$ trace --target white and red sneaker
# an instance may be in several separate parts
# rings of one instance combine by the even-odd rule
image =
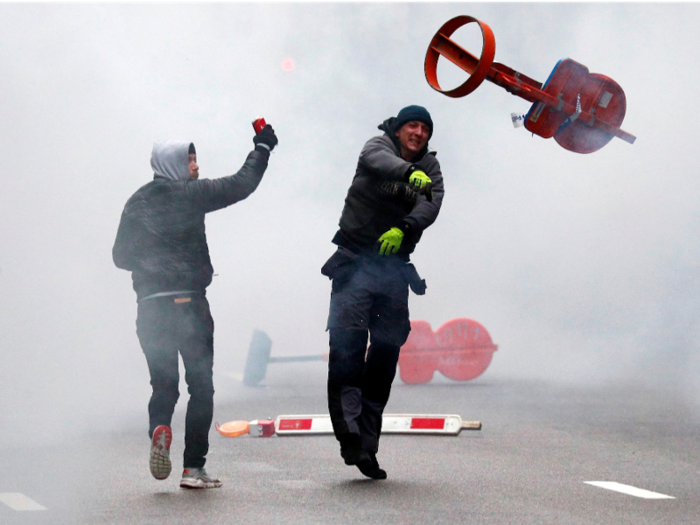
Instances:
[[[222,486],[222,482],[220,480],[210,477],[204,468],[187,468],[184,469],[180,485],[181,488],[194,489],[201,489],[218,488]]]
[[[159,425],[154,431],[152,439],[152,444],[149,464],[151,473],[156,480],[165,480],[169,475],[172,469],[171,461],[169,455],[169,451],[172,440],[172,432],[169,426],[163,425]]]

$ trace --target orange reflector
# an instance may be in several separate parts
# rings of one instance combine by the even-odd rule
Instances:
[[[250,433],[249,432],[250,424],[246,421],[232,421],[219,425],[218,421],[215,424],[216,429],[222,436],[227,437],[236,437]]]

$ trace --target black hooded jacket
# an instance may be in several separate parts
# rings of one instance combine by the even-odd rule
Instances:
[[[440,209],[444,194],[443,180],[436,152],[429,150],[427,144],[410,163],[400,156],[400,145],[394,131],[394,117],[383,122],[378,128],[386,133],[369,140],[363,147],[352,183],[348,191],[339,223],[340,229],[332,241],[357,253],[377,252],[378,248],[377,239],[392,227],[399,227],[405,235],[397,255],[407,259],[409,254],[413,252],[424,230],[436,220]],[[432,201],[412,190],[408,184],[408,178],[415,169],[424,171],[432,181]]]
[[[133,286],[139,300],[155,293],[179,291],[204,291],[212,281],[213,269],[210,259],[205,230],[205,214],[228,206],[246,198],[258,187],[267,166],[270,153],[259,148],[251,152],[242,167],[236,174],[216,179],[192,180],[188,178],[173,180],[156,174],[153,181],[143,186],[127,201],[122,214],[116,239],[113,249],[113,259],[116,266],[132,272]]]

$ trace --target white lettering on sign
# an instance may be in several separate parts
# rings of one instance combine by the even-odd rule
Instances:
[[[458,335],[463,338],[466,339],[466,338],[468,334],[468,325],[465,323],[460,323],[458,326]]]
[[[516,113],[511,113],[511,117],[513,125],[516,128],[521,127],[524,125],[525,115],[520,115]]]

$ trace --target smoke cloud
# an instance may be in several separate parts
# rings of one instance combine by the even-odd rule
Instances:
[[[22,440],[31,422],[46,421],[68,433],[96,424],[145,423],[149,391],[147,367],[135,334],[136,303],[129,274],[112,266],[111,252],[122,207],[131,194],[152,178],[149,163],[153,141],[165,139],[194,141],[202,178],[233,174],[252,147],[252,119],[263,114],[281,139],[260,187],[249,199],[207,217],[208,240],[216,275],[208,293],[215,322],[215,381],[220,392],[241,371],[254,328],[271,336],[274,356],[327,352],[326,321],[330,284],[319,269],[334,250],[332,239],[362,144],[378,132],[376,125],[410,103],[428,107],[436,126],[430,145],[439,152],[447,192],[439,219],[425,234],[412,260],[428,284],[427,296],[411,296],[412,319],[427,319],[435,329],[454,317],[470,317],[485,325],[500,348],[484,377],[540,378],[590,384],[637,382],[652,385],[676,384],[692,399],[698,399],[700,284],[698,279],[700,182],[695,156],[698,104],[695,63],[699,63],[698,4],[314,4],[178,5],[2,4],[0,111],[3,190],[0,194],[0,346],[3,358],[0,375],[2,441]],[[578,155],[511,125],[510,112],[526,113],[530,104],[487,82],[467,98],[450,99],[429,88],[422,67],[429,40],[445,21],[464,13],[490,24],[497,41],[496,60],[542,82],[559,59],[568,57],[616,80],[625,90],[629,110],[622,127],[639,138],[633,146],[616,139],[595,154]],[[464,78],[448,64],[440,64],[446,85]],[[465,47],[479,46],[478,36],[464,30]],[[280,63],[292,59],[294,70],[285,71]]]

